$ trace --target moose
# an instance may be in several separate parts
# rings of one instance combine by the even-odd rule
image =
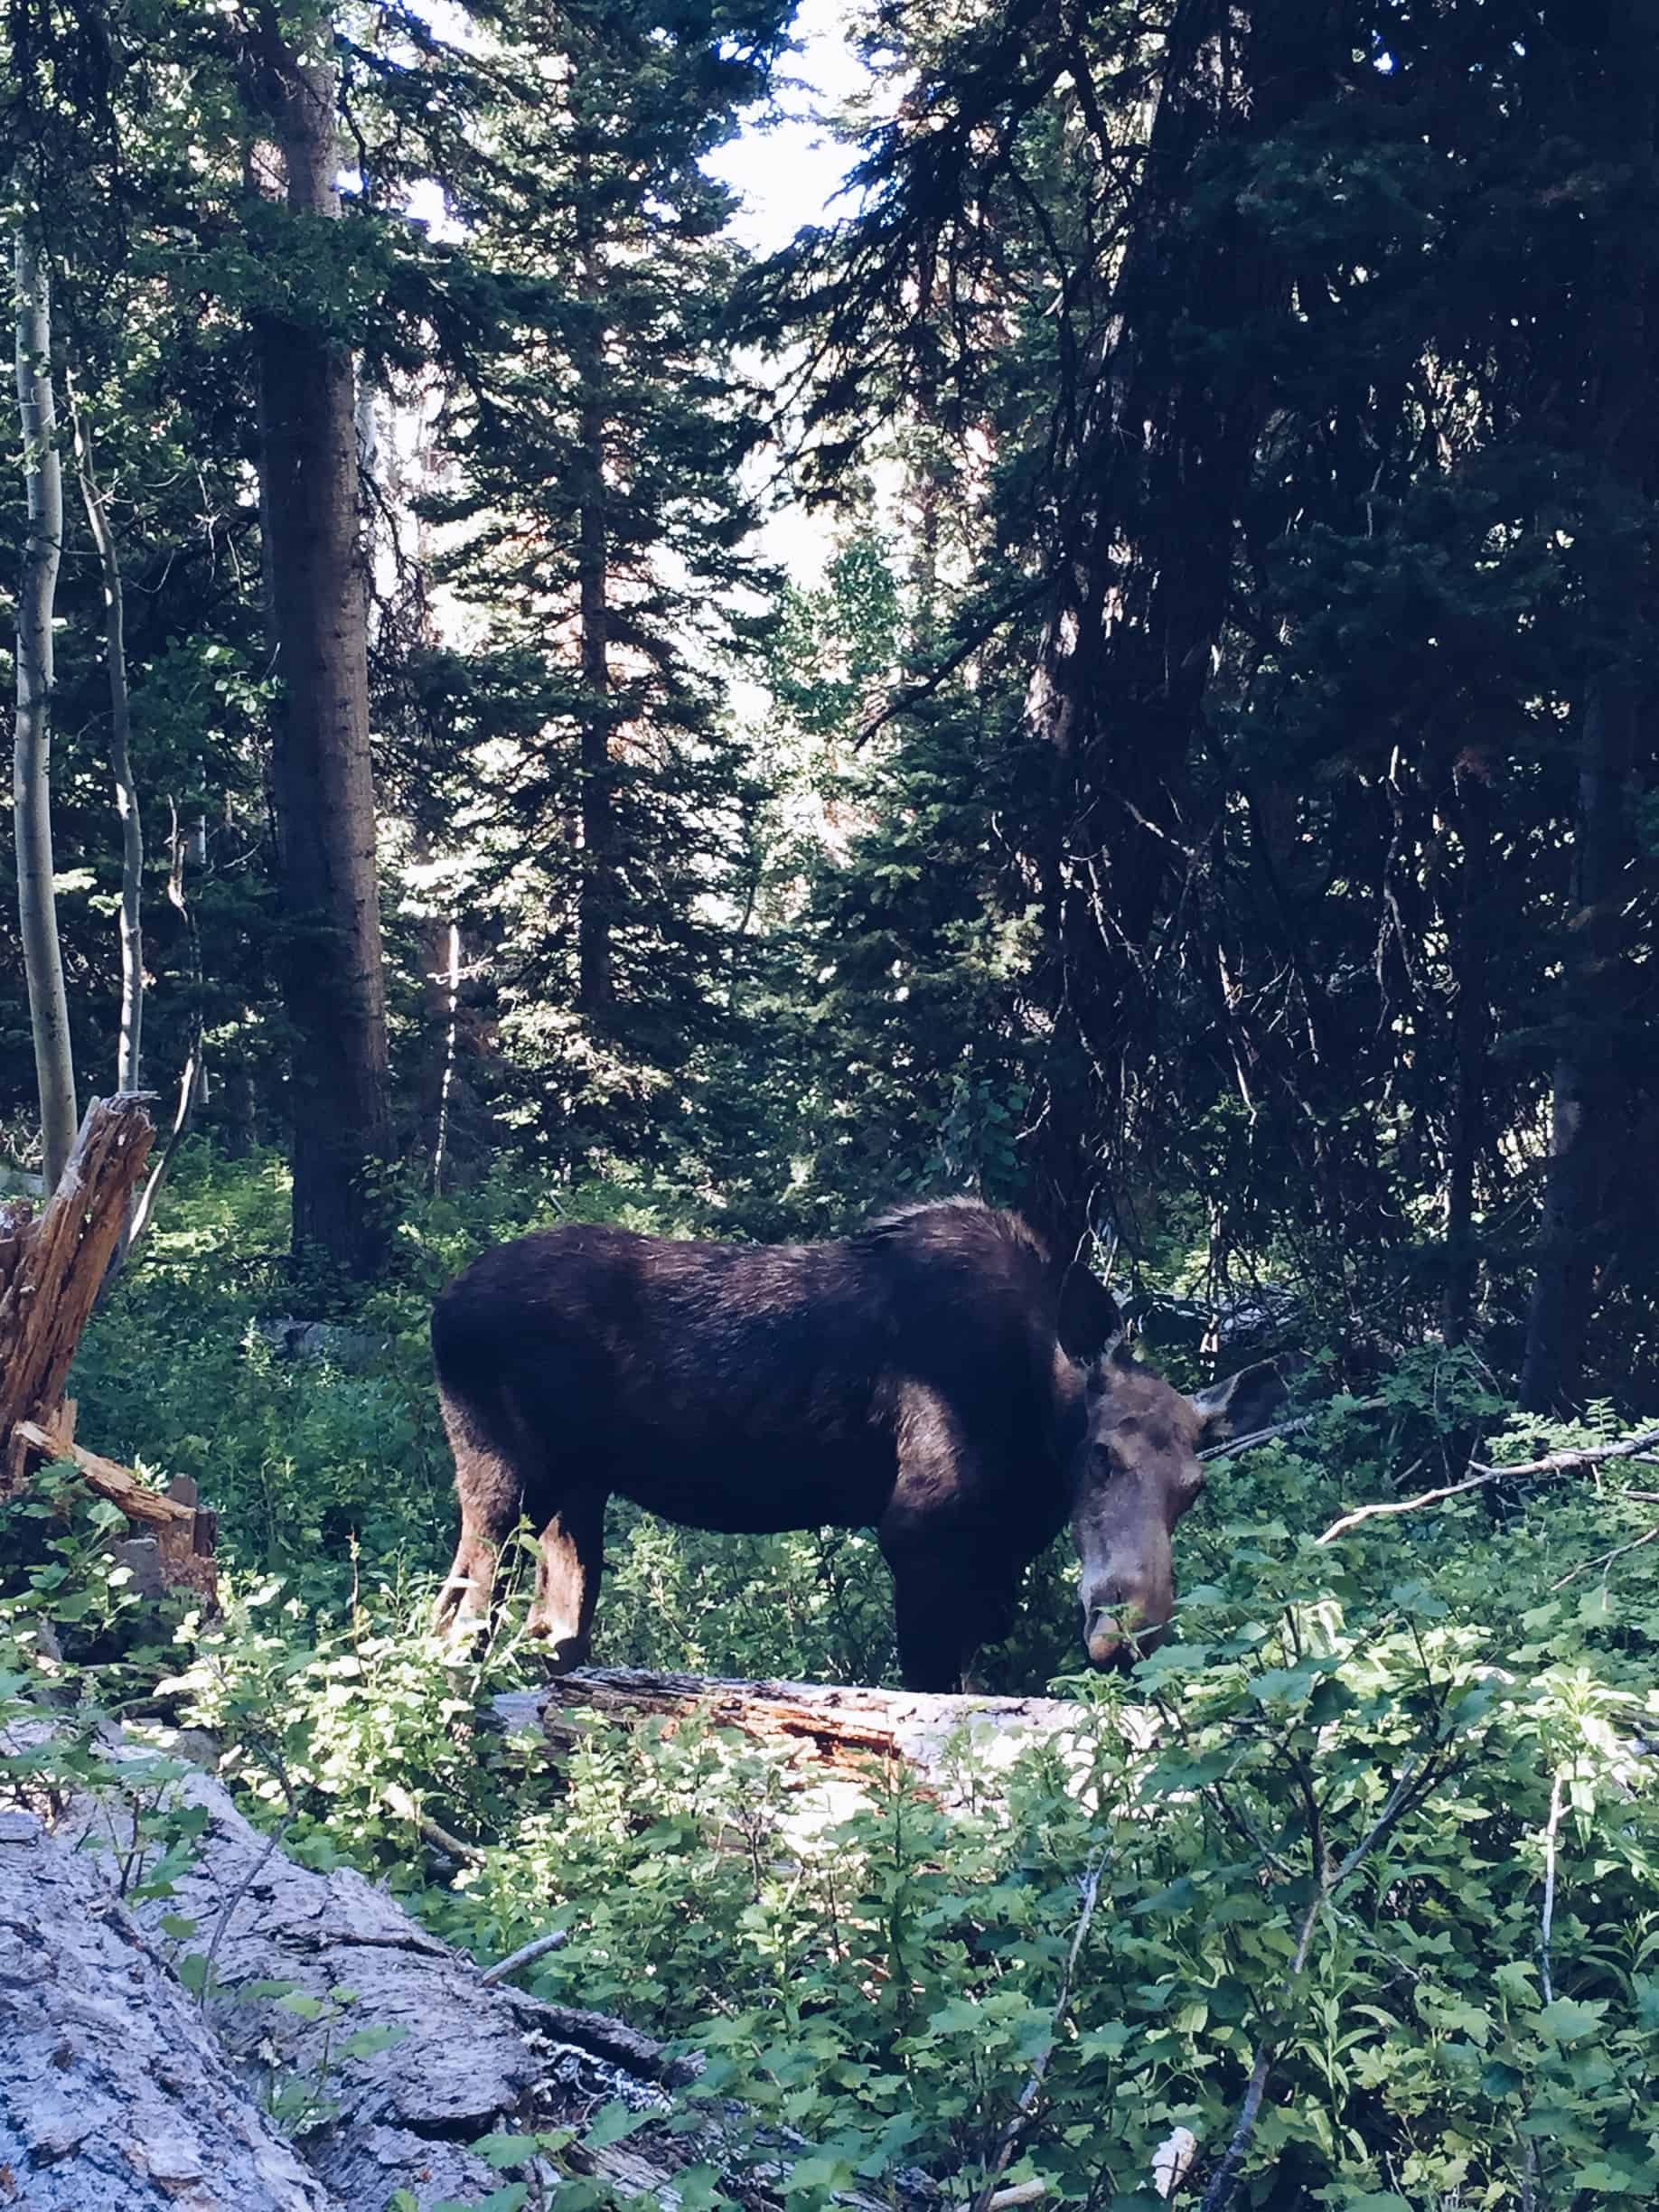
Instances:
[[[1095,1666],[1126,1665],[1158,1643],[1174,1609],[1171,1532],[1202,1490],[1204,1446],[1261,1421],[1280,1387],[1272,1367],[1258,1365],[1190,1398],[1124,1355],[1122,1326],[1111,1295],[1082,1267],[1062,1271],[1020,1217],[960,1198],[899,1209],[841,1241],[774,1247],[653,1239],[605,1225],[569,1225],[527,1235],[483,1255],[441,1294],[432,1321],[435,1362],[462,1514],[459,1545],[434,1617],[439,1634],[465,1639],[488,1619],[504,1544],[524,1514],[539,1540],[536,1584],[527,1625],[561,1673],[586,1660],[602,1571],[604,1511],[614,1492],[674,1523],[717,1532],[773,1532],[833,1524],[873,1528],[893,1574],[899,1659],[906,1688],[953,1691],[975,1651],[1009,1633],[1022,1572],[1071,1519],[1083,1562],[1083,1642]]]

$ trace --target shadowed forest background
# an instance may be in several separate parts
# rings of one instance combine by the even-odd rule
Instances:
[[[1101,1839],[1056,1776],[982,1830],[890,1803],[844,1844],[863,1898],[726,1849],[755,1775],[685,1739],[594,1739],[557,1810],[473,1729],[488,1692],[530,1667],[510,1628],[461,1688],[418,1629],[454,1527],[425,1332],[433,1294],[486,1244],[558,1219],[763,1241],[835,1234],[894,1200],[965,1192],[1012,1207],[1112,1282],[1144,1356],[1189,1389],[1260,1352],[1294,1352],[1309,1428],[1221,1467],[1178,1541],[1180,1634],[1129,1685],[1080,1682],[1070,1549],[1043,1562],[987,1682],[1179,1713],[1184,1750],[1126,1820],[1045,2114],[1008,2171],[1103,2212],[1147,2204],[1149,2151],[1174,2121],[1200,2137],[1194,2199],[1363,2212],[1603,2207],[1659,2193],[1656,1825],[1642,1767],[1659,1634],[1653,1498],[1609,1471],[1497,1486],[1317,1545],[1336,1514],[1638,1430],[1659,1416],[1659,1093],[1652,919],[1659,864],[1659,23],[1643,0],[1204,0],[849,9],[866,88],[839,116],[849,191],[773,258],[750,251],[723,163],[794,95],[788,0],[124,7],[9,0],[0,70],[20,333],[0,511],[5,628],[17,627],[18,781],[0,921],[0,1122],[11,1188],[60,1164],[89,1097],[154,1090],[168,1171],[74,1370],[82,1437],[151,1474],[192,1474],[220,1513],[234,1597],[217,1627],[138,1605],[62,1471],[42,1475],[0,1542],[0,1702],[27,1703],[43,1621],[93,1708],[219,1729],[238,1788],[314,1862],[363,1865],[482,1958],[567,1926],[534,1985],[705,2039],[722,2083],[830,2145],[801,2192],[989,2170]],[[595,1655],[712,1673],[880,1682],[894,1664],[886,1580],[868,1537],[705,1538],[617,1514]],[[1400,1826],[1298,1954],[1303,1905],[1412,1773]],[[1256,2054],[1276,2068],[1241,2174],[1218,2166]],[[411,1803],[476,1848],[435,1866]]]

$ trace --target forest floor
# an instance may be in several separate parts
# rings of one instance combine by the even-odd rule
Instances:
[[[786,1761],[718,1728],[592,1723],[559,1756],[502,1729],[493,1699],[539,1681],[510,1622],[475,1664],[446,1665],[423,1625],[451,1540],[450,1484],[424,1340],[431,1294],[474,1250],[530,1223],[545,1195],[505,1187],[423,1206],[402,1228],[395,1274],[331,1335],[291,1356],[278,1322],[314,1316],[282,1286],[283,1188],[273,1168],[189,1168],[145,1256],[89,1331],[75,1376],[84,1439],[156,1476],[192,1474],[220,1514],[226,1607],[216,1622],[139,1603],[110,1575],[98,1507],[58,1471],[42,1476],[0,1552],[0,1720],[28,1707],[54,1646],[56,1692],[136,1728],[207,1731],[222,1782],[301,1866],[351,1866],[382,1881],[426,1926],[485,1963],[558,1932],[528,1976],[537,1998],[608,2010],[702,2053],[700,2095],[729,2095],[820,2147],[788,2184],[803,2203],[919,2168],[963,2200],[992,2167],[1103,2212],[1148,2205],[1153,2155],[1177,2124],[1197,2138],[1197,2184],[1216,2172],[1253,2072],[1268,2085],[1242,2153],[1255,2203],[1364,2212],[1533,2202],[1588,2208],[1659,2194],[1659,1813],[1645,1740],[1658,1732],[1659,1551],[1638,1465],[1614,1465],[1510,1502],[1500,1525],[1477,1494],[1316,1541],[1346,1506],[1429,1488],[1467,1462],[1610,1433],[1607,1420],[1566,1433],[1518,1420],[1470,1360],[1429,1348],[1404,1361],[1367,1410],[1338,1398],[1310,1430],[1221,1467],[1178,1539],[1183,1599],[1176,1636],[1129,1682],[1077,1677],[1064,1550],[1035,1573],[1019,1636],[986,1663],[991,1687],[1076,1697],[1090,1750],[1081,1763],[1043,1746],[950,1803],[898,1767],[873,1772],[867,1800],[815,1833],[792,1823]],[[704,1673],[872,1682],[891,1675],[889,1594],[872,1545],[857,1536],[713,1540],[623,1515],[610,1532],[597,1658]],[[583,1193],[584,1210],[656,1229],[678,1225],[648,1192]],[[14,1761],[0,1793],[32,1786]]]

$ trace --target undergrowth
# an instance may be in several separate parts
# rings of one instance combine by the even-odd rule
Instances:
[[[108,1513],[55,1470],[9,1518],[0,1567],[0,1716],[14,1730],[55,1694],[56,1731],[0,1761],[0,1791],[123,1786],[100,1768],[93,1716],[212,1730],[225,1778],[298,1858],[378,1875],[432,1928],[488,1963],[556,1928],[567,1940],[530,1971],[540,1994],[609,2010],[706,2054],[697,2095],[732,2097],[814,2145],[788,2184],[803,2207],[850,2185],[883,2197],[900,2168],[921,2168],[963,2202],[992,2162],[1093,2212],[1149,2207],[1153,2156],[1176,2125],[1198,2140],[1193,2202],[1224,2159],[1254,2072],[1265,2085],[1241,2156],[1242,2201],[1280,2212],[1609,2207],[1659,2198],[1659,1811],[1645,1743],[1658,1729],[1659,1546],[1641,1545],[1653,1509],[1617,1463],[1487,1505],[1482,1493],[1316,1541],[1344,1506],[1429,1486],[1482,1449],[1511,1459],[1613,1432],[1609,1416],[1569,1433],[1519,1422],[1467,1357],[1415,1354],[1364,1405],[1336,1398],[1313,1429],[1220,1467],[1177,1542],[1185,1589],[1176,1636],[1128,1682],[1063,1677],[1079,1709],[1079,1743],[972,1777],[948,1804],[902,1773],[872,1774],[866,1798],[811,1818],[783,1761],[715,1729],[588,1726],[564,1758],[506,1729],[491,1700],[538,1678],[510,1623],[475,1664],[446,1666],[421,1625],[449,1540],[448,1478],[421,1341],[431,1291],[479,1245],[536,1217],[533,1198],[427,1208],[407,1226],[398,1279],[351,1318],[351,1361],[286,1361],[254,1325],[276,1311],[277,1273],[219,1262],[275,1237],[279,1192],[202,1166],[156,1250],[98,1323],[78,1373],[83,1435],[160,1473],[192,1472],[223,1513],[229,1602],[217,1622],[137,1603],[102,1545]],[[865,1539],[708,1540],[633,1518],[612,1530],[600,1656],[728,1673],[875,1679],[891,1664],[886,1580]],[[999,1686],[1033,1689],[1071,1664],[1073,1600],[1060,1554],[1035,1575],[1020,1636],[989,1663]],[[614,1189],[583,1201],[654,1227],[677,1224]],[[156,1796],[151,1866],[182,1848]],[[1031,2125],[1007,2133],[1040,2063]],[[718,2192],[694,2175],[686,2212]]]

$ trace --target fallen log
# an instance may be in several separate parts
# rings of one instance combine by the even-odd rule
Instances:
[[[817,1789],[822,1817],[834,1819],[863,1799],[872,1766],[906,1772],[949,1804],[979,1800],[986,1782],[1038,1747],[1049,1746],[1080,1776],[1091,1773],[1103,1729],[1139,1750],[1151,1747],[1156,1724],[1140,1708],[1103,1711],[1073,1701],[1048,1698],[933,1694],[860,1687],[698,1677],[671,1672],[595,1667],[575,1670],[539,1692],[502,1694],[492,1700],[492,1711],[504,1729],[538,1731],[557,1756],[575,1747],[594,1723],[699,1725],[729,1729],[782,1754],[800,1782]]]
[[[267,2119],[157,1947],[86,1859],[54,1839],[29,1812],[0,1811],[0,2202],[39,2212],[317,2212],[345,2211]]]
[[[177,1802],[207,1816],[194,1860],[165,1897],[117,1906],[117,1885],[134,1886],[132,1809],[121,1795],[80,1800],[50,1847],[82,1884],[62,1905],[18,1883],[14,1861],[0,1849],[0,1934],[48,1919],[117,1917],[154,1969],[119,2001],[164,2027],[134,2034],[136,2071],[155,2065],[183,1994],[174,1973],[193,1955],[202,2027],[259,2099],[295,2085],[306,2104],[295,2145],[316,2186],[312,2197],[272,2198],[248,2191],[174,2198],[193,2212],[271,2206],[377,2212],[401,2189],[426,2212],[441,2200],[479,2203],[507,2179],[469,2147],[483,2134],[574,2132],[560,2163],[671,2205],[674,2177],[690,2164],[714,2163],[725,2193],[758,2212],[776,2212],[803,2142],[776,2132],[755,2138],[740,2108],[708,2100],[689,2114],[675,2096],[700,2067],[611,2015],[540,2001],[504,1983],[487,1985],[476,1964],[418,1926],[391,1898],[353,1870],[303,1869],[248,1824],[215,1777],[195,1771],[169,1785]],[[12,2160],[32,2212],[98,2212],[117,2203],[145,2212],[151,2198],[75,2194],[81,2160],[103,2155],[78,2133],[60,2151],[50,2194],[30,2195],[36,2168]],[[601,2109],[618,2103],[644,2122],[622,2142],[580,2140]],[[62,2098],[73,2108],[97,2086],[78,2044],[61,2065]],[[0,2002],[33,2003],[33,1972],[10,1983],[0,1957]],[[932,2207],[938,2194],[918,2175],[898,2187],[900,2200]],[[151,1752],[120,1740],[108,1746],[112,1759],[154,1761]],[[849,2193],[840,2199],[855,2212],[892,2212],[892,2205]],[[0,2116],[13,2072],[9,2045],[0,2039]],[[143,2113],[131,2104],[134,2156],[143,2158]],[[35,2159],[25,2128],[18,2137],[23,2159]],[[198,2063],[191,2044],[183,2076]]]

